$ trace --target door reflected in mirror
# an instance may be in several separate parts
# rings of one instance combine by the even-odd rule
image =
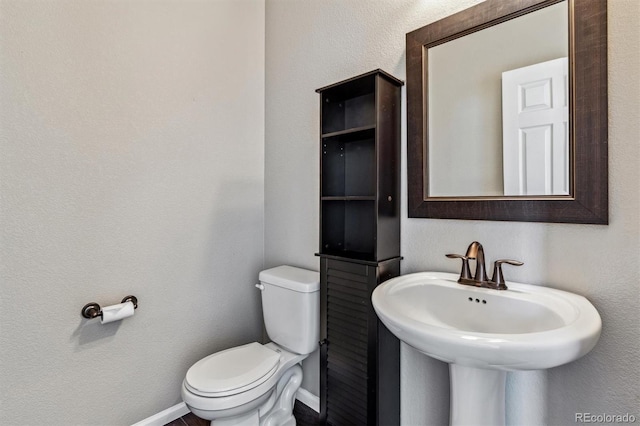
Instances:
[[[496,25],[427,48],[426,58],[428,124],[427,131],[426,197],[492,197],[571,196],[571,168],[573,151],[569,109],[569,12],[566,0]]]

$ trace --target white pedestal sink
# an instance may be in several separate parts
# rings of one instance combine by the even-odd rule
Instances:
[[[575,360],[589,352],[598,341],[601,329],[601,319],[593,305],[582,296],[545,287],[508,282],[509,290],[495,290],[458,284],[456,274],[436,272],[424,272],[405,275],[386,281],[373,291],[372,302],[378,316],[391,332],[404,342],[425,354],[450,364],[451,396],[450,424],[455,426],[485,424],[495,426],[505,425],[505,381],[507,371],[545,369],[561,365]]]

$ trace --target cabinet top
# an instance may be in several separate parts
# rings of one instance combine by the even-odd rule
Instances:
[[[390,262],[398,262],[404,259],[402,256],[395,256],[390,258],[379,260],[368,260],[351,257],[321,253],[315,253],[315,256],[322,258],[333,259],[331,260],[347,261],[352,263],[356,263],[371,266],[377,266]]]
[[[403,86],[405,82],[380,69],[377,69],[354,77],[352,77],[341,81],[315,90],[319,93],[328,89],[363,78],[375,75],[379,75],[385,78],[391,82],[399,86]]]

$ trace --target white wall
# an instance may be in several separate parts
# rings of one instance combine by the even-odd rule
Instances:
[[[600,311],[604,324],[601,340],[592,352],[579,361],[544,372],[516,373],[508,379],[508,424],[574,424],[575,412],[637,414],[640,395],[640,371],[636,365],[640,351],[638,304],[640,300],[640,193],[638,189],[640,161],[639,53],[638,49],[640,5],[636,0],[609,0],[609,86],[610,224],[606,226],[411,219],[406,214],[406,172],[403,168],[402,252],[404,273],[425,270],[457,271],[458,265],[445,258],[443,253],[463,251],[472,240],[482,241],[490,261],[503,256],[523,260],[526,266],[506,272],[511,280],[546,285],[576,292],[589,298]],[[317,270],[318,226],[318,98],[314,89],[379,67],[404,80],[405,76],[405,33],[480,2],[476,0],[442,0],[340,0],[310,1],[266,0],[266,76],[265,263],[271,266],[285,261]],[[402,425],[442,425],[448,422],[448,373],[446,365],[402,346]],[[403,128],[403,152],[406,165],[406,128]],[[306,382],[305,388],[317,392],[317,383]],[[308,365],[304,373],[318,368]]]
[[[0,308],[0,423],[4,425],[131,424],[180,402],[180,384],[188,367],[203,356],[221,348],[262,338],[260,298],[253,286],[263,262],[264,144],[264,4],[263,0],[167,1],[58,0],[54,1],[3,0],[0,4],[0,136],[2,304]],[[105,326],[80,318],[81,307],[92,300],[104,305],[116,303],[128,293],[140,298],[135,317]]]

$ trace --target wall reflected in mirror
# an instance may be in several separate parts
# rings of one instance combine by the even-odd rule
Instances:
[[[567,0],[430,48],[427,52],[428,96],[427,197],[495,197],[510,196],[570,195],[570,175],[571,153],[569,115],[569,78],[568,73],[569,37]]]

